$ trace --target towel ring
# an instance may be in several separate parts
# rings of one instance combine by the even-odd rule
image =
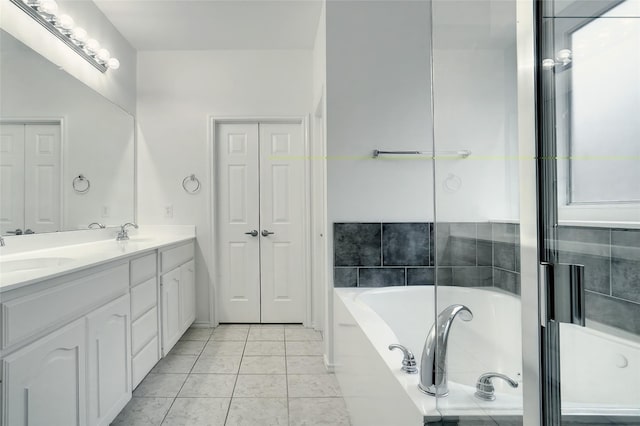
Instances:
[[[197,193],[199,190],[201,186],[199,179],[194,175],[196,174],[191,174],[191,175],[184,178],[182,182],[183,189],[188,193],[193,194]],[[195,182],[195,188],[189,189],[187,186],[189,182]]]
[[[74,191],[81,194],[87,193],[90,189],[90,180],[86,178],[83,174],[80,174],[73,179],[72,184]],[[86,182],[86,187],[83,189],[79,186],[82,182]]]

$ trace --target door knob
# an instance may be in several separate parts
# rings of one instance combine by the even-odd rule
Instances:
[[[267,230],[263,230],[261,233],[262,236],[266,237],[270,235],[274,234],[274,232],[271,232]]]
[[[256,237],[258,236],[258,232],[257,230],[253,230],[249,232],[245,232],[246,235],[251,235],[252,237]]]

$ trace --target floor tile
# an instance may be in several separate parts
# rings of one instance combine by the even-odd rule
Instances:
[[[341,395],[340,389],[337,380],[333,374],[326,374],[322,375],[287,375],[288,385],[288,393],[289,397],[336,397]]]
[[[134,391],[133,395],[139,397],[176,397],[187,377],[187,374],[163,374],[149,373]]]
[[[321,341],[322,337],[321,333],[315,330],[307,328],[285,328],[285,340],[290,341]]]
[[[233,394],[233,398],[244,397],[277,397],[287,397],[287,392],[286,375],[239,375]]]
[[[286,355],[323,355],[323,347],[322,342],[314,341],[286,341]]]
[[[267,327],[269,328],[254,328],[252,327],[249,332],[248,337],[248,341],[284,341],[284,328]]]
[[[285,347],[284,342],[258,341],[247,341],[244,353],[245,356],[266,355],[285,355]]]
[[[168,412],[174,398],[141,398],[133,397],[111,424],[111,426],[156,426],[160,425],[167,412]]]
[[[289,426],[350,426],[349,418],[345,403],[342,398],[291,398],[289,401]]]
[[[246,341],[249,330],[248,328],[218,328],[211,334],[211,340],[220,341]]]
[[[167,355],[167,356],[160,360],[152,370],[152,373],[189,373],[191,370],[198,357],[195,355],[175,355],[171,353]]]
[[[240,369],[240,374],[286,374],[285,356],[247,356],[243,357]]]
[[[282,324],[251,324],[251,329],[265,328],[278,329],[284,329],[284,325]]]
[[[207,357],[201,356],[194,365],[191,374],[237,374],[239,370],[241,358],[240,356],[226,357],[227,356],[213,357]]]
[[[288,422],[287,415],[287,402],[286,398],[233,398],[229,410],[226,426],[287,426]]]
[[[171,348],[170,354],[177,355],[199,355],[204,347],[205,347],[206,341],[178,341],[172,349]]]
[[[221,397],[230,397],[232,394],[236,379],[236,375],[210,374],[191,374],[186,380],[178,396],[181,397],[208,397],[212,398]]]
[[[201,355],[202,357],[223,356],[241,356],[244,350],[245,342],[239,341],[216,341],[210,340],[206,345]]]
[[[284,324],[284,328],[286,329],[297,328],[304,328],[303,324]]]
[[[230,402],[230,398],[177,398],[171,407],[162,425],[163,426],[219,426],[224,424]]]
[[[323,356],[287,356],[287,374],[329,374],[325,366]]]
[[[180,340],[185,341],[193,340],[200,341],[205,341],[209,339],[214,329],[212,328],[189,328],[183,335]]]
[[[224,324],[220,324],[214,329],[217,330],[229,328],[245,329],[247,330],[249,329],[251,325],[250,324],[236,323],[222,323]]]

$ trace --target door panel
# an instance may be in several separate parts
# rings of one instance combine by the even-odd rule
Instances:
[[[24,145],[25,131],[25,125],[16,125],[2,124],[0,130],[0,234],[4,234],[8,231],[12,231],[24,228],[24,163],[25,149]]]
[[[56,125],[26,125],[25,138],[25,227],[37,233],[46,232],[54,232],[60,230],[60,186],[61,160],[60,127]]]
[[[7,425],[16,426],[74,426],[87,424],[86,411],[86,359],[85,320],[81,319],[65,327],[8,356],[3,362],[3,366],[7,401],[4,406],[7,410],[5,414]]]
[[[258,124],[221,124],[216,128],[217,175],[219,216],[217,220],[220,281],[219,290],[219,322],[260,322],[260,244],[259,237],[246,234],[254,230],[259,230],[259,195]]]
[[[195,284],[195,262],[192,260],[180,267],[180,291],[182,328],[186,329],[194,322],[196,314],[195,303],[196,303]]]
[[[304,188],[305,179],[304,170],[305,147],[301,124],[264,124],[260,123],[260,212],[261,232],[272,232],[272,234],[261,234],[261,275],[262,281],[261,322],[303,322],[305,310],[305,293],[303,227],[305,199]]]

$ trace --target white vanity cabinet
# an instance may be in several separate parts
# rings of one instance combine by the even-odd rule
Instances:
[[[88,413],[90,425],[107,426],[124,407],[130,399],[132,394],[131,377],[131,359],[129,355],[131,343],[130,336],[130,298],[127,294],[90,313],[86,318],[88,341],[87,353],[88,359]]]
[[[167,354],[193,322],[195,318],[195,282],[194,249],[193,242],[175,247],[160,251],[161,273],[160,281],[161,285],[162,313],[162,352],[163,356]]]
[[[55,425],[67,426],[84,425],[108,425],[131,397],[130,360],[128,349],[130,345],[130,309],[128,289],[129,263],[123,261],[37,283],[32,286],[2,294],[2,382],[2,424],[6,426]]]
[[[131,260],[130,274],[131,292],[132,342],[131,348],[132,362],[132,387],[135,388],[158,361],[160,357],[158,294],[157,263],[157,256],[155,252]]]
[[[48,425],[86,425],[86,400],[87,396],[86,377],[86,330],[84,319],[80,319],[8,356],[3,361],[4,376],[3,381],[3,426]]]

